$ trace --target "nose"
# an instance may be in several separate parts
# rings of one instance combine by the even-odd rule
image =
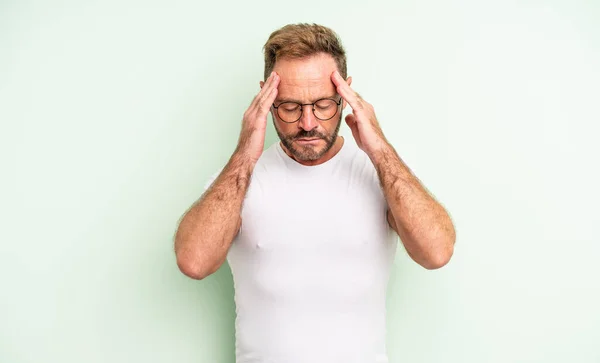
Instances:
[[[306,131],[310,131],[318,126],[318,121],[314,115],[313,112],[313,106],[311,105],[304,105],[303,108],[302,116],[298,122],[298,126],[304,130]]]

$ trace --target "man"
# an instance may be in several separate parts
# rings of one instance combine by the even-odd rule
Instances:
[[[243,363],[387,362],[385,342],[385,311],[386,287],[399,236],[410,257],[425,268],[436,269],[446,264],[452,255],[455,236],[453,225],[444,208],[434,200],[398,156],[379,126],[373,107],[351,88],[351,77],[347,77],[345,51],[333,30],[318,25],[296,24],[286,26],[272,33],[265,46],[265,81],[260,82],[261,89],[244,115],[238,145],[230,160],[201,197],[183,216],[174,239],[178,266],[189,277],[201,279],[215,272],[227,258],[234,278],[236,311],[236,362]],[[267,117],[269,111],[280,140],[263,152]],[[345,119],[355,140],[338,137],[343,109],[349,104],[353,111]]]

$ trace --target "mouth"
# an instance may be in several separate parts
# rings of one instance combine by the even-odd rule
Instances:
[[[297,142],[304,145],[313,145],[318,143],[321,139],[319,138],[300,138],[295,140],[297,141]]]

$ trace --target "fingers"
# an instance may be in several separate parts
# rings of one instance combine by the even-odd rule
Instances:
[[[278,89],[274,86],[269,93],[265,94],[265,98],[259,103],[258,108],[258,112],[260,116],[265,116],[269,113],[270,108],[274,101],[277,95]]]
[[[256,101],[255,107],[261,112],[267,113],[276,96],[277,92],[277,88],[279,84],[280,79],[278,74],[273,71],[257,96]]]
[[[363,101],[357,93],[350,87],[339,73],[338,71],[334,71],[331,76],[331,78],[336,87],[337,92],[349,103],[353,110],[361,110],[364,106]]]

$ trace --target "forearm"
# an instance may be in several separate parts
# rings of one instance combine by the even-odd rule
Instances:
[[[392,218],[390,223],[394,226],[408,253],[416,262],[427,268],[438,268],[446,264],[452,255],[455,238],[455,232],[452,221],[446,211],[429,193],[403,162],[391,145],[386,143],[385,147],[374,153],[371,158],[376,168]]]
[[[193,278],[201,279],[215,272],[225,260],[227,252],[240,227],[241,220],[240,213],[243,201],[247,191],[254,165],[250,162],[240,153],[236,153],[231,158],[229,162],[212,185],[203,195],[185,214],[179,224],[175,237],[175,249],[178,265],[183,273]]]

